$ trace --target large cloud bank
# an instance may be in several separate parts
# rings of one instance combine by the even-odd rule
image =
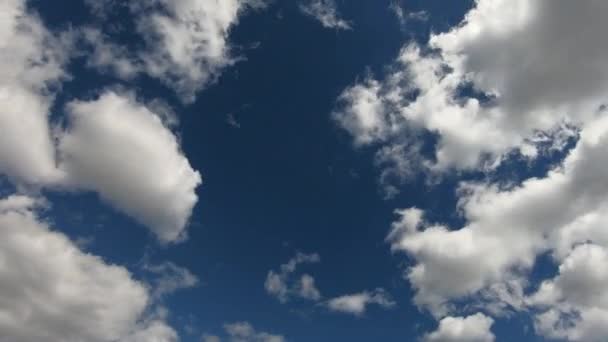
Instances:
[[[601,1],[576,2],[543,0],[535,1],[478,0],[460,25],[447,32],[431,35],[428,45],[408,44],[383,80],[368,79],[345,90],[334,117],[353,137],[357,145],[371,145],[403,151],[403,146],[411,146],[417,131],[426,130],[437,134],[438,140],[433,158],[421,158],[420,170],[436,175],[455,170],[491,170],[505,161],[508,154],[517,152],[532,161],[544,152],[542,148],[562,149],[565,136],[579,139],[564,161],[543,177],[529,179],[509,188],[486,182],[460,184],[459,212],[467,221],[461,228],[426,221],[424,211],[417,208],[401,210],[388,239],[395,251],[405,251],[415,262],[406,275],[416,290],[415,303],[442,320],[437,332],[427,336],[430,341],[451,331],[447,325],[462,324],[467,320],[447,318],[475,308],[499,316],[510,310],[533,313],[537,333],[546,337],[578,341],[601,341],[608,333],[608,307],[605,302],[607,283],[603,266],[608,250],[608,236],[605,232],[608,184],[604,169],[608,162],[608,118],[604,112],[608,88],[606,22],[601,15],[608,9],[608,3]],[[558,267],[556,277],[540,282],[529,275],[540,255],[547,253]],[[478,320],[488,329],[488,320]],[[475,304],[462,306],[463,301]]]

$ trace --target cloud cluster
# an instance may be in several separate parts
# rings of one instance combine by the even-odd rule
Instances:
[[[414,12],[408,12],[398,1],[394,1],[390,4],[389,8],[395,15],[399,21],[401,25],[405,25],[409,22],[424,22],[429,19],[429,15],[426,11],[422,10]]]
[[[308,0],[299,4],[300,11],[306,15],[311,17],[321,23],[323,27],[328,28],[342,30],[348,30],[352,29],[351,23],[341,18],[339,14],[334,0]]]
[[[557,149],[563,148],[564,137],[576,137],[576,145],[562,162],[543,176],[506,187],[488,182],[462,183],[459,187],[459,212],[466,221],[462,228],[426,221],[423,210],[412,208],[398,211],[399,217],[387,239],[395,251],[405,251],[415,262],[406,275],[416,291],[414,302],[442,320],[438,331],[426,337],[442,340],[459,339],[455,331],[466,331],[467,319],[443,318],[470,309],[463,301],[492,314],[522,310],[534,314],[536,331],[541,335],[573,341],[598,341],[607,335],[608,311],[604,302],[606,279],[602,266],[608,250],[608,237],[605,233],[608,181],[603,170],[608,161],[608,117],[605,109],[608,75],[605,67],[608,57],[604,32],[606,24],[600,13],[608,9],[608,4],[601,1],[578,3],[545,0],[535,1],[478,0],[460,25],[447,32],[431,35],[428,46],[406,45],[384,80],[368,79],[345,90],[334,115],[338,123],[352,134],[356,145],[379,146],[384,149],[396,146],[417,146],[410,142],[419,136],[409,132],[424,131],[435,133],[438,139],[434,156],[421,162],[421,168],[430,173],[443,173],[452,170],[488,170],[503,163],[507,154],[516,151],[532,160],[542,153],[538,142],[547,143]],[[559,268],[558,274],[539,285],[529,272],[546,253]],[[481,330],[488,331],[492,321],[473,315]],[[491,340],[490,333],[478,335],[480,340]],[[403,163],[406,175],[411,164]]]
[[[97,100],[73,101],[67,105],[68,115],[64,123],[52,123],[50,109],[63,80],[70,77],[64,69],[73,52],[72,33],[55,34],[48,31],[35,13],[28,9],[24,0],[11,0],[0,3],[0,105],[0,173],[15,185],[17,193],[38,193],[40,189],[60,191],[94,191],[115,207],[150,227],[162,242],[176,241],[182,237],[197,197],[194,191],[200,182],[200,175],[190,167],[179,146],[179,141],[162,119],[162,114],[153,112],[130,96],[105,91]],[[150,286],[134,279],[126,268],[109,264],[99,257],[83,252],[78,245],[41,218],[39,211],[49,205],[45,199],[15,194],[0,200],[0,341],[50,341],[134,342],[145,341],[174,342],[178,340],[177,332],[166,323],[166,314],[155,314],[156,310],[165,311],[158,306],[156,292],[167,293],[185,285],[170,282],[165,270],[157,270],[161,280],[158,285]]]
[[[534,158],[535,152],[533,140],[536,132],[554,129],[566,122],[576,125],[590,121],[604,102],[604,95],[608,80],[604,65],[608,52],[601,43],[605,24],[599,15],[606,5],[600,2],[592,2],[584,5],[547,1],[492,1],[476,1],[476,6],[467,14],[464,22],[449,32],[431,35],[428,46],[409,44],[405,46],[390,71],[382,81],[370,78],[345,90],[340,100],[341,104],[334,114],[337,121],[352,134],[357,144],[390,143],[404,139],[403,129],[427,130],[438,134],[439,139],[435,154],[424,167],[435,172],[444,172],[451,169],[471,169],[496,166],[505,154],[516,148]],[[585,39],[580,39],[571,32],[580,32],[580,20],[586,21]]]
[[[550,315],[562,320],[553,322],[554,329],[542,328],[538,331],[554,333],[565,319],[576,332],[561,332],[571,340],[587,340],[576,336],[587,336],[587,329],[598,329],[587,324],[584,318],[591,312],[606,312],[607,307],[596,299],[593,304],[575,303],[582,294],[601,283],[603,269],[590,267],[585,263],[594,261],[590,258],[582,259],[581,254],[601,259],[608,247],[608,237],[602,228],[606,221],[608,182],[602,171],[607,162],[605,156],[608,152],[608,117],[603,115],[589,127],[585,127],[576,146],[561,165],[552,171],[544,178],[533,178],[514,188],[505,190],[491,184],[470,184],[462,186],[461,210],[468,223],[456,231],[443,225],[424,222],[422,211],[414,208],[400,212],[402,218],[395,223],[389,238],[395,250],[403,250],[413,256],[417,262],[408,273],[408,278],[418,290],[414,301],[419,305],[429,308],[439,316],[448,312],[450,300],[490,291],[494,293],[493,298],[514,309],[530,306],[546,309],[548,313],[538,322],[546,328]],[[523,293],[528,282],[527,275],[539,255],[549,251],[560,268],[560,274],[554,280],[546,281],[537,293],[528,298]],[[576,278],[579,286],[561,286],[569,274],[584,271],[586,276]],[[608,333],[604,328],[599,335]]]
[[[564,259],[559,267],[559,274],[553,279],[544,281],[537,292],[530,299],[531,304],[546,310],[536,317],[535,325],[538,332],[543,335],[555,339],[563,339],[573,341],[587,341],[598,342],[604,340],[608,331],[606,324],[608,320],[608,294],[606,290],[608,283],[608,273],[605,266],[608,261],[608,248],[592,244],[577,245],[568,256]]]
[[[604,279],[600,269],[591,265],[601,261],[608,246],[601,228],[605,222],[606,178],[601,170],[606,163],[606,121],[604,107],[608,78],[605,69],[608,51],[601,43],[605,22],[598,13],[607,8],[603,2],[576,3],[545,1],[498,1],[479,0],[462,24],[448,32],[431,36],[428,47],[409,45],[403,49],[395,66],[383,81],[369,79],[346,90],[340,99],[342,106],[333,116],[352,135],[357,145],[386,144],[384,150],[403,143],[404,131],[422,129],[437,133],[439,138],[434,158],[424,163],[424,168],[432,172],[444,172],[450,169],[474,169],[497,166],[507,152],[518,150],[529,158],[537,157],[535,138],[539,132],[548,132],[569,123],[580,131],[579,141],[562,164],[543,178],[530,179],[510,190],[491,184],[461,184],[460,207],[467,224],[457,229],[423,221],[423,211],[415,208],[402,211],[388,238],[394,249],[406,251],[416,262],[406,275],[417,291],[414,302],[441,317],[455,310],[454,300],[476,296],[499,303],[487,304],[486,309],[533,307],[543,312],[536,317],[537,331],[547,336],[575,341],[593,341],[605,336],[606,308],[602,303]],[[525,295],[530,280],[527,276],[539,254],[551,252],[560,270],[554,279],[546,280],[535,294]],[[585,18],[585,40],[569,33],[580,32],[579,22]],[[404,163],[404,173],[410,173],[410,164]],[[586,294],[593,294],[594,302],[585,300]]]
[[[72,78],[65,69],[71,58],[80,55],[78,43],[84,43],[93,50],[86,60],[88,66],[111,72],[126,80],[145,73],[174,88],[185,103],[193,102],[197,92],[215,80],[222,69],[236,61],[228,42],[229,31],[245,9],[265,7],[266,2],[261,0],[199,1],[140,0],[127,5],[133,13],[146,13],[135,20],[138,32],[147,44],[143,50],[133,51],[114,42],[101,30],[90,27],[78,28],[65,33],[51,33],[23,0],[7,0],[0,4],[0,119],[0,176],[6,177],[16,188],[16,193],[37,193],[41,190],[64,191],[94,191],[108,203],[146,226],[164,243],[179,241],[186,237],[186,227],[198,198],[195,191],[201,182],[201,176],[191,165],[181,149],[179,138],[172,130],[178,121],[171,108],[164,102],[156,100],[145,103],[137,99],[134,93],[121,90],[105,90],[92,98],[70,101],[55,114],[66,114],[61,120],[52,121],[50,112],[63,81]],[[195,286],[199,279],[188,270],[169,262],[156,265],[144,264],[144,270],[154,279],[148,284],[135,280],[126,268],[109,264],[101,258],[82,251],[78,245],[39,216],[39,211],[48,205],[45,199],[15,194],[0,200],[0,340],[7,341],[175,342],[179,340],[177,332],[166,323],[167,312],[160,304],[165,296],[177,290]],[[230,341],[282,342],[284,337],[256,331],[247,323],[225,325]],[[312,277],[302,276],[298,290],[301,298],[320,298]],[[118,3],[111,1],[88,2],[100,16],[106,15]]]
[[[105,91],[96,100],[72,101],[67,106],[67,128],[52,127],[49,110],[60,81],[67,76],[64,70],[69,44],[49,33],[41,23],[37,16],[28,12],[23,1],[11,0],[2,4],[2,17],[0,52],[7,59],[1,65],[0,101],[4,101],[1,111],[0,120],[4,133],[0,138],[0,172],[20,188],[39,188],[87,190],[95,191],[111,204],[151,228],[162,242],[177,241],[183,237],[193,207],[197,201],[195,190],[201,182],[200,174],[192,168],[180,148],[178,139],[157,114],[135,100],[132,95]]]
[[[268,272],[264,286],[268,294],[275,297],[283,304],[295,298],[316,302],[318,306],[322,307],[334,312],[360,316],[364,314],[370,305],[376,305],[382,308],[387,309],[394,307],[396,304],[390,295],[384,289],[380,288],[370,291],[364,291],[357,293],[339,296],[323,300],[321,293],[316,286],[314,278],[308,274],[303,274],[298,278],[293,276],[300,264],[320,263],[320,257],[317,253],[310,254],[306,254],[299,252],[286,263],[280,266],[280,271],[276,272],[272,270]]]

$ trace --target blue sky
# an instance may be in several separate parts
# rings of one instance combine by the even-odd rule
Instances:
[[[598,0],[574,5],[563,1],[489,0],[465,1],[196,0],[70,1],[9,0],[0,9],[0,130],[0,233],[0,341],[192,342],[375,341],[605,341],[608,312],[607,276],[608,238],[603,229],[608,188],[603,169],[608,143],[604,93],[608,87],[603,12],[608,7]]]

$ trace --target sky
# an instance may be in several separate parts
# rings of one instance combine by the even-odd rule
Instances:
[[[605,95],[608,89],[607,1],[527,0],[62,0],[3,0],[0,4],[0,342],[191,342],[382,341],[451,342],[564,341],[605,342],[608,335],[608,236],[606,229],[608,203],[608,121]]]

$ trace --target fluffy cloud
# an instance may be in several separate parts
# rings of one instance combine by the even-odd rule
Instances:
[[[300,4],[299,9],[305,14],[315,19],[321,23],[323,27],[336,29],[347,30],[352,28],[350,23],[340,18],[334,0],[311,0]]]
[[[152,229],[161,241],[166,242],[178,240],[183,237],[184,231],[194,205],[197,201],[195,190],[202,180],[199,173],[193,169],[181,151],[178,141],[171,131],[164,126],[160,118],[147,108],[129,97],[119,95],[111,91],[103,94],[95,101],[75,101],[68,104],[68,110],[70,126],[59,138],[59,150],[61,159],[60,168],[66,175],[65,184],[69,186],[96,191],[107,201]]]
[[[159,338],[169,331],[175,336],[173,330],[160,321],[155,325],[163,327],[164,334],[157,334],[159,328],[153,328],[142,321],[145,310],[150,304],[150,298],[145,286],[134,279],[125,268],[105,263],[101,258],[83,252],[64,235],[51,229],[35,212],[40,200],[22,196],[14,195],[0,201],[0,279],[0,341],[47,341],[51,342],[82,341],[102,342],[121,341],[141,341],[130,337],[145,334],[163,342],[176,340]]]
[[[0,174],[6,174],[14,183],[25,184],[40,184],[55,180],[59,176],[55,166],[54,149],[48,122],[48,112],[53,100],[53,91],[66,76],[63,65],[67,57],[65,52],[69,50],[64,40],[54,37],[47,32],[37,16],[27,11],[24,0],[7,0],[0,3],[0,89],[0,126],[2,130],[0,137]]]
[[[257,331],[249,322],[236,322],[223,325],[226,333],[226,340],[230,342],[283,342],[287,340],[282,336],[264,332]],[[213,335],[204,335],[202,338],[202,342],[221,342],[222,340],[219,336]]]
[[[230,29],[237,24],[240,16],[249,9],[258,9],[266,6],[267,0],[228,0],[218,1],[196,0],[137,0],[128,5],[136,20],[137,29],[147,44],[145,49],[130,54],[125,48],[112,43],[100,31],[93,29],[82,30],[84,41],[94,49],[89,59],[89,65],[113,72],[122,78],[129,78],[140,73],[145,73],[160,80],[174,89],[185,103],[190,103],[195,100],[197,92],[216,80],[224,68],[234,63],[238,58],[233,55],[229,42]],[[106,14],[117,4],[111,2],[96,2],[88,2],[95,13]]]
[[[439,139],[435,156],[426,166],[433,171],[444,171],[451,168],[466,169],[495,166],[504,154],[513,149],[520,149],[535,155],[529,145],[536,132],[554,129],[564,122],[579,124],[589,122],[605,101],[604,94],[608,86],[608,76],[603,65],[608,56],[608,49],[604,48],[602,33],[606,25],[599,15],[607,5],[598,1],[581,4],[544,0],[531,3],[527,1],[479,0],[460,25],[448,32],[432,35],[428,46],[421,48],[414,44],[404,47],[391,72],[381,81],[370,79],[345,90],[341,98],[341,105],[334,115],[340,124],[354,136],[356,143],[389,142],[403,138],[402,129],[422,129],[438,133]],[[578,19],[586,21],[585,40],[568,33],[581,31]],[[431,49],[437,53],[425,52]]]
[[[538,308],[547,310],[537,316],[535,326],[538,332],[545,336],[557,339],[566,339],[572,341],[602,341],[608,333],[608,293],[606,289],[608,285],[608,273],[605,266],[608,261],[608,251],[605,246],[600,246],[592,244],[577,245],[559,267],[559,274],[553,279],[543,282],[539,289],[530,299],[530,303]]]
[[[608,151],[608,117],[601,115],[592,125],[583,129],[579,140],[562,165],[553,170],[544,178],[532,178],[515,188],[503,190],[492,184],[473,184],[463,185],[460,206],[462,213],[469,223],[456,231],[444,226],[424,222],[421,210],[411,209],[400,212],[402,219],[396,222],[388,239],[396,250],[403,250],[414,256],[417,263],[408,274],[408,278],[418,290],[415,300],[419,305],[428,306],[440,315],[445,313],[444,304],[450,299],[471,295],[493,284],[508,282],[525,275],[525,271],[533,266],[538,255],[551,250],[557,262],[561,262],[576,245],[591,241],[603,247],[607,246],[608,240],[602,228],[606,216],[604,212],[607,206],[608,182],[602,171],[607,162],[605,155]]]
[[[151,75],[159,78],[174,88],[187,103],[194,100],[196,91],[215,79],[221,69],[233,62],[229,52],[227,40],[230,27],[237,21],[239,14],[246,2],[239,0],[217,1],[193,0],[185,0],[175,1],[159,0],[157,1],[143,1],[155,5],[161,5],[165,11],[154,12],[140,19],[138,23],[140,32],[144,34],[149,43],[150,48],[140,56],[144,62],[146,71]]]
[[[292,275],[296,270],[298,265],[303,264],[316,263],[320,262],[320,256],[317,254],[306,254],[298,252],[294,258],[290,259],[287,263],[280,266],[280,271],[276,272],[272,270],[268,273],[264,286],[267,293],[277,298],[282,304],[291,299],[292,296],[315,301],[320,299],[321,295],[315,284],[313,277],[306,274],[302,275],[298,282],[292,285]]]
[[[368,305],[377,305],[383,308],[393,308],[396,304],[387,293],[382,289],[377,289],[373,291],[365,291],[360,293],[342,296],[331,299],[327,301],[326,305],[329,310],[337,312],[346,313],[358,316],[362,315],[366,312]]]
[[[525,310],[535,316],[537,332],[548,337],[575,341],[600,340],[606,333],[606,308],[603,303],[605,278],[597,265],[602,264],[608,245],[608,237],[605,233],[608,181],[603,170],[608,162],[608,124],[605,93],[608,89],[608,50],[603,42],[606,23],[599,14],[608,8],[605,2],[534,1],[478,0],[461,24],[446,32],[431,35],[428,46],[406,45],[384,80],[367,79],[345,90],[339,100],[334,116],[338,123],[353,135],[355,144],[376,146],[380,160],[390,151],[400,150],[400,155],[416,161],[416,131],[433,132],[438,138],[434,156],[418,164],[432,173],[453,170],[489,170],[501,164],[507,154],[517,151],[531,160],[543,153],[543,143],[560,150],[569,137],[579,141],[562,162],[543,176],[507,186],[489,183],[462,183],[459,188],[458,210],[466,223],[460,227],[425,221],[423,211],[414,208],[398,211],[401,216],[387,238],[394,250],[407,252],[414,262],[406,275],[416,291],[414,302],[440,318],[463,309],[463,302],[480,306],[488,312],[500,315],[502,310]],[[540,256],[548,253],[559,266],[559,274],[543,283],[538,291],[530,272]],[[411,175],[411,163],[400,163],[397,158],[388,171]]]
[[[429,342],[493,342],[496,338],[490,330],[493,323],[493,319],[482,314],[478,313],[474,315],[466,317],[447,317],[441,320],[437,330],[425,336],[424,341]]]

